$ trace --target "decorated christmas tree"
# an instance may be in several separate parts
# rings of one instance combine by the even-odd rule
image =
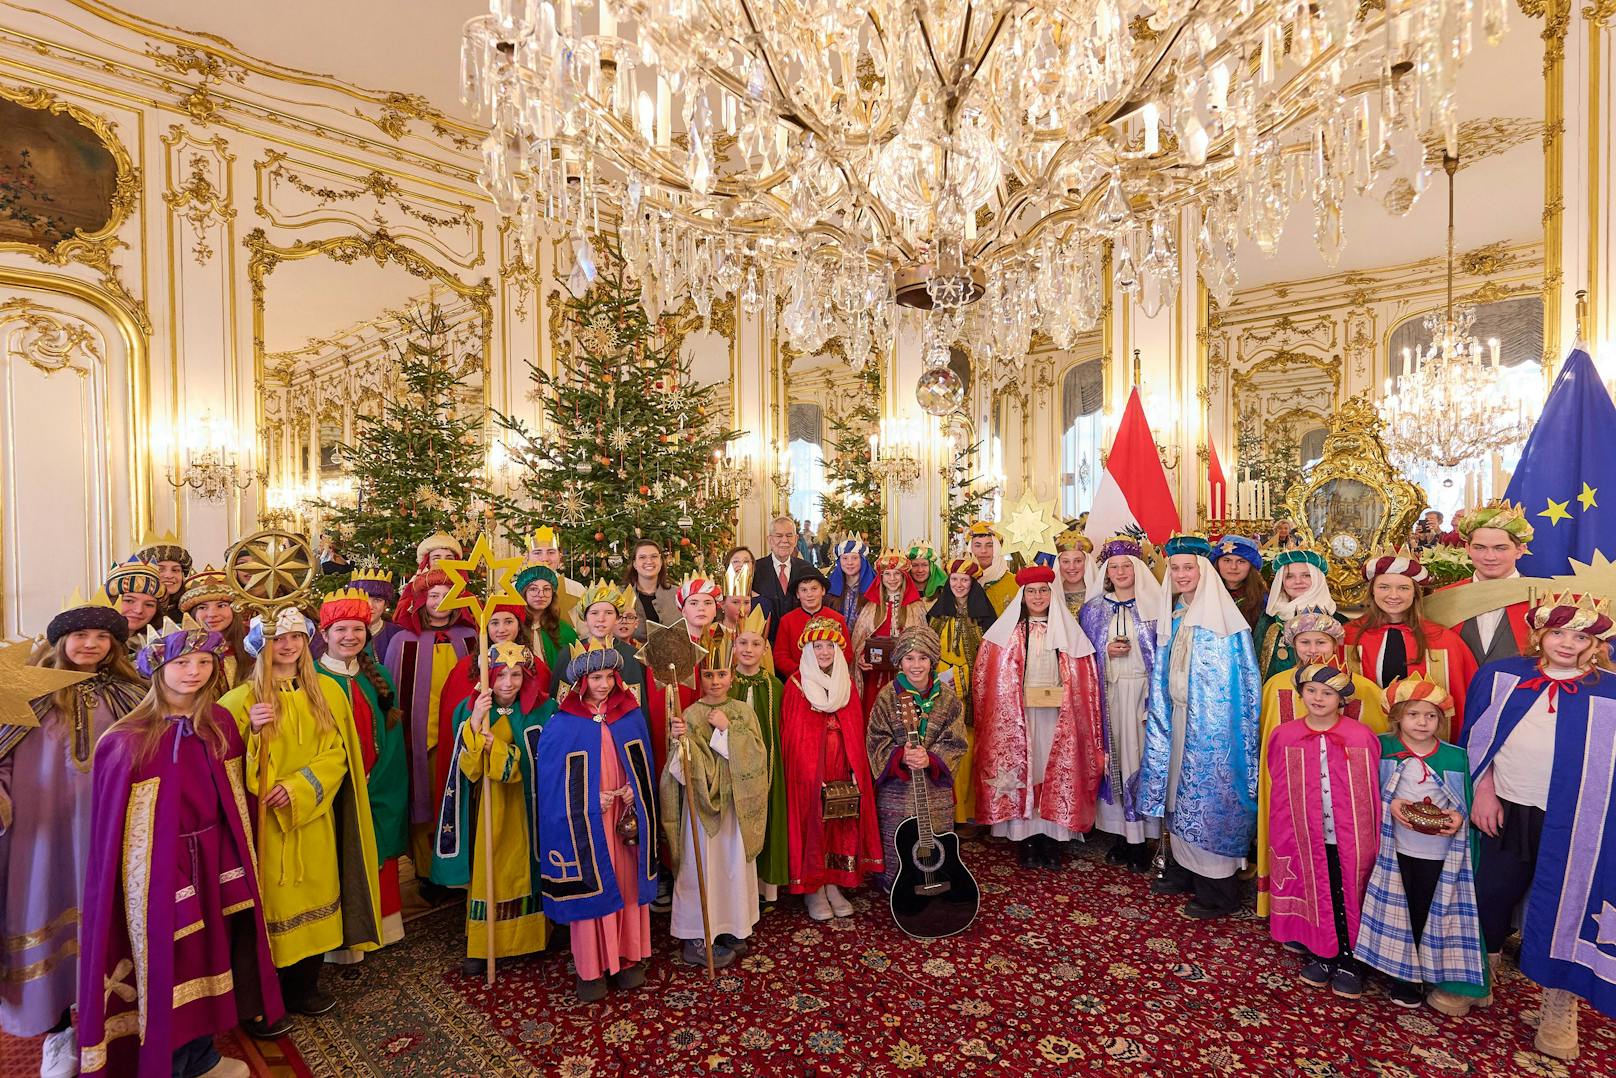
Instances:
[[[714,430],[707,415],[713,386],[696,385],[668,330],[671,314],[653,322],[642,308],[639,285],[626,278],[621,258],[614,250],[599,257],[599,276],[582,296],[564,299],[554,374],[529,364],[534,398],[541,403],[542,417],[537,430],[511,415],[497,415],[519,470],[515,500],[496,508],[502,522],[520,534],[547,524],[559,530],[569,572],[577,576],[618,575],[636,537],[655,539],[680,563],[711,562],[731,536],[736,500],[714,490],[709,479],[715,454],[734,434]]]
[[[856,535],[864,537],[873,545],[880,543],[882,520],[881,481],[871,465],[869,436],[877,431],[880,417],[881,384],[879,368],[873,363],[858,375],[863,384],[857,398],[859,403],[846,414],[830,417],[831,438],[825,458],[825,488],[821,497],[821,515],[832,536]]]
[[[945,490],[944,541],[950,553],[963,545],[963,535],[970,525],[980,517],[992,486],[983,486],[974,465],[981,442],[977,441],[969,444],[955,456],[949,465],[949,473]]]
[[[436,304],[400,314],[401,340],[395,347],[397,387],[378,416],[356,416],[353,442],[338,445],[335,457],[357,485],[357,504],[322,503],[325,525],[350,563],[376,563],[402,583],[416,571],[416,543],[439,530],[469,542],[480,528],[485,452],[480,438],[483,413],[478,395],[461,374],[470,364],[452,354],[451,324]]]

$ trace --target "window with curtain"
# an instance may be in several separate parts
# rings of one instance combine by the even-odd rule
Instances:
[[[1061,385],[1061,468],[1060,495],[1062,512],[1067,518],[1075,517],[1087,508],[1098,485],[1103,435],[1104,380],[1102,362],[1097,359],[1075,365],[1066,372]]]
[[[798,522],[811,521],[816,528],[821,518],[821,499],[825,484],[823,441],[823,411],[820,405],[813,403],[791,403],[788,408],[787,426],[788,432],[787,452],[789,456],[793,485],[789,503],[789,512]]]

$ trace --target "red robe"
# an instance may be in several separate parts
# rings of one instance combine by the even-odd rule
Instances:
[[[1358,617],[1345,625],[1345,658],[1351,672],[1360,674],[1384,688],[1386,687],[1378,673],[1381,651],[1387,632],[1394,628],[1403,634],[1409,674],[1419,673],[1445,688],[1453,701],[1455,710],[1448,740],[1457,742],[1465,709],[1466,690],[1477,669],[1473,654],[1455,632],[1429,620],[1422,621],[1421,627],[1427,644],[1425,656],[1417,661],[1413,658],[1416,646],[1411,627],[1404,625],[1381,626],[1371,629],[1365,627],[1365,617]]]
[[[793,675],[785,687],[781,717],[782,754],[787,782],[789,891],[800,894],[813,892],[830,883],[842,887],[859,887],[866,875],[883,871],[882,841],[866,751],[866,727],[857,692],[850,692],[848,702],[834,715],[813,709],[804,695],[799,677]],[[821,809],[821,783],[852,778],[861,793],[858,818],[824,821]]]
[[[975,720],[974,775],[977,792],[976,822],[989,826],[1015,819],[1030,818],[1034,808],[1042,819],[1082,833],[1091,829],[1095,819],[1098,790],[1105,768],[1100,712],[1100,687],[1093,657],[1057,653],[1063,691],[1056,732],[1045,769],[1045,781],[1029,791],[1030,761],[1027,726],[1023,708],[1026,622],[1020,624],[1007,648],[983,641],[974,670],[972,707]]]
[[[776,675],[785,681],[795,674],[800,664],[802,648],[798,643],[798,639],[809,620],[814,617],[824,617],[834,621],[843,628],[844,637],[847,641],[843,648],[850,672],[858,670],[851,647],[851,631],[840,614],[823,606],[811,615],[800,608],[793,609],[782,616],[773,647],[773,653]]]
[[[1526,616],[1529,605],[1525,600],[1504,606],[1505,618],[1516,644],[1518,653],[1524,653],[1528,642],[1530,630],[1526,620]],[[1437,590],[1461,587],[1475,582],[1473,577],[1455,582]],[[1458,635],[1465,622],[1461,622],[1449,627]]]

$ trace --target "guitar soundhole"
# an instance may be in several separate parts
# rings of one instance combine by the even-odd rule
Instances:
[[[921,844],[917,843],[912,847],[910,857],[911,861],[920,872],[930,874],[941,868],[946,860],[946,856],[940,846],[933,845],[930,850],[930,860],[922,851]]]

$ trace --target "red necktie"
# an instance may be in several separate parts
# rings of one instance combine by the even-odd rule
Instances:
[[[781,591],[784,596],[787,589],[788,581],[788,571],[786,566],[778,564],[778,578]]]

